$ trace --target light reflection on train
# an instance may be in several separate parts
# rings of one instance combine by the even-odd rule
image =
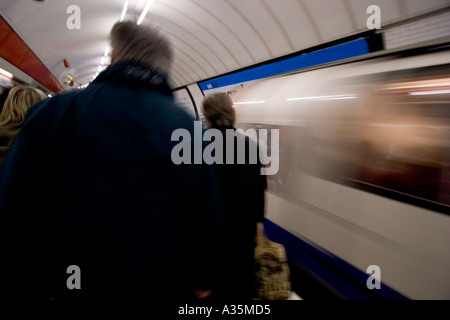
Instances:
[[[382,282],[407,297],[414,299],[450,299],[450,281],[448,275],[450,256],[448,249],[450,236],[450,53],[446,50],[407,56],[384,57],[261,80],[240,91],[234,98],[239,129],[260,128],[279,129],[280,140],[279,157],[279,173],[269,177],[267,217],[300,238],[316,244],[364,272],[369,265],[378,265],[381,269]]]

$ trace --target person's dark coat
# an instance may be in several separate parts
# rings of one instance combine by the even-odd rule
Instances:
[[[237,301],[251,300],[254,295],[254,256],[256,229],[256,224],[264,221],[266,176],[261,174],[262,165],[259,158],[259,149],[255,141],[237,131],[232,127],[220,127],[224,143],[223,154],[223,164],[216,165],[218,171],[224,212],[224,227],[223,248],[220,265],[220,277],[215,296],[218,300],[227,301]],[[227,157],[227,151],[226,144],[234,145],[234,155]],[[232,135],[227,136],[227,129],[235,133],[240,138],[231,138],[235,141],[228,141]],[[240,149],[243,145],[245,150],[245,157],[243,157]],[[240,157],[244,160],[244,164],[237,163]],[[250,153],[251,149],[256,150],[256,153]],[[233,163],[229,162],[233,157]]]
[[[30,108],[25,121],[11,148],[0,173],[0,242],[2,257],[0,272],[2,276],[1,292],[11,297],[27,296],[56,299],[77,297],[98,298],[109,297],[173,300],[185,298],[185,293],[193,288],[209,289],[211,266],[220,234],[219,215],[220,205],[212,166],[202,165],[174,165],[171,159],[171,150],[179,142],[170,140],[174,130],[184,128],[193,135],[193,119],[175,104],[167,80],[159,74],[137,64],[117,63],[104,70],[85,90],[57,95]],[[72,265],[79,267],[81,272],[81,289],[68,289],[76,284],[75,272],[70,269]]]

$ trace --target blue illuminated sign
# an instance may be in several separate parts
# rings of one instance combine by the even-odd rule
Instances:
[[[216,78],[199,83],[200,88],[204,91],[221,87],[272,76],[283,73],[322,64],[349,58],[369,53],[369,48],[366,39],[362,38],[356,40],[309,53],[264,65]]]

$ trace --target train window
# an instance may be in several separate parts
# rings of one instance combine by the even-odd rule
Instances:
[[[450,64],[433,67],[419,68],[360,76],[346,75],[335,79],[330,78],[309,90],[294,92],[283,98],[268,104],[261,115],[249,108],[241,111],[241,115],[248,118],[252,116],[272,124],[251,123],[239,124],[245,130],[251,127],[257,130],[263,128],[279,130],[278,173],[267,177],[268,191],[276,193],[283,197],[300,200],[304,191],[302,181],[311,176],[360,189],[436,211],[448,213],[450,204],[450,80]]]
[[[347,112],[333,113],[333,123],[325,122],[328,116],[316,119],[313,127],[321,128],[326,126],[326,130],[316,131],[312,130],[314,142],[305,152],[312,153],[313,165],[309,167],[311,173],[328,179],[352,181],[415,198],[447,206],[450,206],[450,78],[443,76],[443,69],[450,70],[448,65],[439,68],[427,69],[422,73],[418,70],[403,71],[398,74],[391,72],[369,78],[359,78],[355,91],[359,88],[366,93],[371,91],[362,89],[366,86],[372,88],[371,93],[365,96],[359,108],[364,108],[363,117],[353,117],[350,121]],[[438,71],[436,77],[432,76],[432,70]],[[332,102],[328,102],[327,108],[334,107]],[[353,133],[350,135],[341,134],[349,130]],[[342,88],[350,83],[341,83]]]

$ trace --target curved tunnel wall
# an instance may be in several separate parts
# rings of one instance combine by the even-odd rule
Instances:
[[[0,56],[7,61],[20,69],[25,73],[50,90],[55,93],[62,91],[63,88],[52,74],[36,55],[17,34],[4,19],[4,18],[0,16]]]

